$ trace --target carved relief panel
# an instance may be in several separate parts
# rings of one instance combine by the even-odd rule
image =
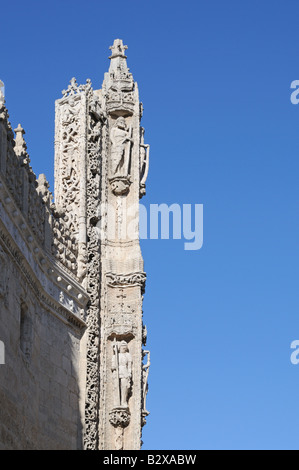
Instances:
[[[80,111],[82,107],[81,95],[77,97],[72,96],[67,100],[60,104],[56,118],[59,124],[58,129],[58,133],[56,147],[57,151],[55,159],[55,172],[60,175],[57,180],[57,186],[55,190],[56,202],[57,206],[63,208],[69,216],[69,225],[72,232],[78,232],[78,210],[80,202],[80,164],[79,166],[81,148],[80,147]]]

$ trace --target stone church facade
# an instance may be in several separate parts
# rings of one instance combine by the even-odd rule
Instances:
[[[45,175],[36,177],[31,167],[23,130],[20,124],[13,132],[3,97],[0,102],[0,340],[5,346],[5,363],[0,365],[0,449],[74,449],[111,450],[140,449],[142,429],[147,417],[146,401],[150,355],[146,348],[146,328],[143,322],[142,303],[146,281],[139,241],[139,199],[144,196],[149,160],[149,146],[144,143],[144,130],[141,126],[142,104],[139,100],[138,86],[128,68],[123,42],[117,38],[111,47],[110,66],[100,90],[93,90],[90,80],[79,86],[74,78],[55,105],[55,176],[54,201]]]

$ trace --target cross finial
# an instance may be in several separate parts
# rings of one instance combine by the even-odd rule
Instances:
[[[125,50],[127,50],[129,46],[123,45],[123,41],[120,39],[115,39],[113,44],[114,45],[109,47],[112,53],[109,59],[112,59],[118,57],[122,57],[126,59]]]

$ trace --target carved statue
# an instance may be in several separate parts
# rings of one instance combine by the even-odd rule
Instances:
[[[151,364],[150,361],[150,351],[145,351],[147,350],[143,351],[143,355],[144,357],[147,356],[147,363],[145,364],[143,364],[143,410],[146,414],[150,414],[149,413],[146,409],[146,399],[148,391],[148,382],[149,368]]]
[[[115,407],[121,407],[128,408],[128,404],[129,394],[131,388],[132,374],[132,358],[129,352],[128,345],[126,341],[122,341],[118,345],[115,339],[113,346],[113,352],[112,365],[111,369],[114,375],[115,399]]]
[[[144,143],[144,133],[145,131],[143,127],[141,127],[141,132],[140,153],[140,194],[141,198],[145,193],[145,184],[147,179],[149,168],[149,150],[150,146]]]
[[[131,143],[133,143],[132,136],[132,128],[127,128],[126,122],[123,117],[119,117],[116,121],[114,125],[111,130],[110,137],[112,145],[111,150],[111,176],[114,177],[118,176],[121,177],[128,177],[130,169]]]

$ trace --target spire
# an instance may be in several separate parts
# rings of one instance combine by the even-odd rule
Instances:
[[[127,57],[125,54],[125,51],[128,47],[125,45],[123,45],[123,41],[120,39],[115,39],[113,44],[114,45],[109,48],[110,49],[112,53],[110,57],[109,58],[111,62],[109,72],[117,71],[124,71],[129,72],[126,61]]]
[[[103,93],[106,97],[106,104],[109,114],[122,115],[130,114],[132,115],[134,111],[134,106],[138,101],[138,96],[137,87],[134,83],[133,77],[127,65],[127,58],[125,54],[126,47],[121,39],[115,39],[113,44],[110,48],[112,52],[111,56],[109,58],[111,62],[108,73],[105,74],[103,85]]]

